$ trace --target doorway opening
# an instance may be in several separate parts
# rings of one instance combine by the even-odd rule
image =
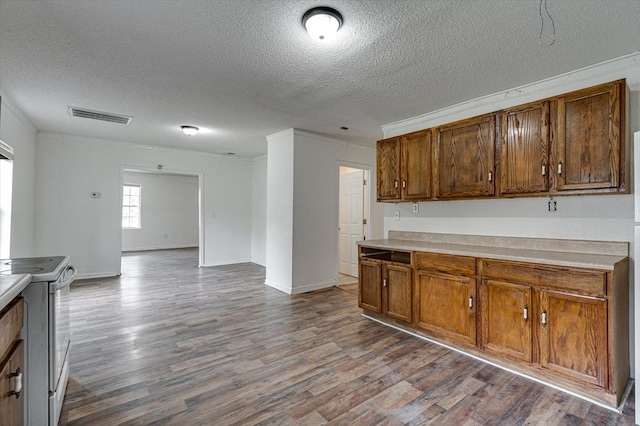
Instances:
[[[201,203],[203,177],[201,173],[178,172],[160,169],[156,170],[133,167],[122,167],[121,172],[120,197],[122,216],[122,224],[120,228],[120,273],[122,272],[123,254],[139,251],[160,250],[198,250],[198,267],[204,264],[203,228],[202,201]]]
[[[369,197],[367,195],[369,184],[369,170],[361,168],[356,165],[339,165],[339,216],[338,231],[339,235],[338,260],[338,285],[344,285],[357,283],[358,277],[358,247],[356,243],[367,238],[368,232]]]

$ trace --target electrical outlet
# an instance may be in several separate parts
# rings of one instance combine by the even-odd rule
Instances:
[[[395,211],[394,218],[397,221],[401,220],[400,219],[400,211]]]
[[[557,201],[552,198],[550,198],[548,202],[548,211],[551,212],[556,212],[557,210]]]
[[[413,213],[418,213],[419,211],[419,207],[418,203],[413,203],[412,209]]]

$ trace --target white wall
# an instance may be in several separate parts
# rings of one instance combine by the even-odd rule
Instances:
[[[122,229],[122,251],[164,249],[188,247],[198,247],[199,241],[199,187],[198,176],[192,176],[149,173],[123,173],[123,180],[125,184],[136,184],[141,186],[141,229]]]
[[[209,266],[250,261],[251,255],[251,180],[251,161],[194,152],[145,147],[110,141],[41,132],[37,138],[36,163],[36,255],[69,254],[81,277],[90,277],[114,275],[120,273],[121,231],[121,168],[157,169],[157,165],[163,165],[163,171],[183,174],[202,174],[202,204],[204,235],[202,248],[203,266]],[[90,198],[91,191],[100,191],[103,196],[98,199]]]
[[[293,128],[267,137],[267,175],[266,184],[267,192],[266,215],[266,275],[265,284],[278,289],[287,293],[292,293],[293,285],[293,220],[294,142]]]
[[[384,233],[393,230],[526,237],[538,237],[629,242],[633,266],[634,222],[634,195],[596,195],[592,196],[556,196],[557,212],[550,213],[547,209],[547,198],[531,198],[429,202],[419,203],[419,214],[412,214],[410,203],[386,204],[384,208]],[[618,79],[625,78],[630,89],[628,115],[629,141],[634,131],[640,130],[640,53],[608,62],[528,85],[467,102],[426,115],[383,126],[385,138],[517,105]],[[631,359],[633,359],[634,331],[634,292],[640,291],[640,284],[634,281],[633,267],[630,272],[630,303]],[[627,154],[628,159],[633,159],[632,146],[629,142]],[[632,172],[627,178],[627,185],[632,186],[633,178]],[[400,211],[400,221],[393,220],[395,211]],[[640,335],[634,340],[640,343]]]
[[[268,137],[267,264],[267,284],[289,293],[299,293],[336,285],[338,271],[339,165],[352,165],[371,170],[374,177],[376,157],[375,149],[351,144],[296,129],[290,129]],[[381,205],[371,205],[370,238],[381,238],[383,213]],[[375,185],[369,185],[370,196],[375,196]]]
[[[30,122],[4,94],[0,93],[2,100],[0,107],[0,139],[14,148],[13,177],[13,193],[11,227],[10,256],[15,257],[28,257],[34,255],[34,245],[35,189],[35,150],[37,130]]]
[[[252,158],[252,227],[251,256],[252,262],[266,267],[266,220],[267,198],[267,155]]]

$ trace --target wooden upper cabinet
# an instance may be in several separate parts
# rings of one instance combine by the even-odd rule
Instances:
[[[490,114],[436,128],[434,156],[435,178],[434,186],[437,198],[445,199],[450,198],[464,198],[493,196],[495,192],[494,161],[495,143],[495,114]]]
[[[517,107],[502,111],[500,115],[501,123],[500,165],[501,179],[501,194],[520,194],[544,192],[548,191],[549,162],[548,153],[550,142],[550,101],[544,101]]]
[[[402,175],[401,189],[402,199],[409,200],[418,200],[431,198],[431,131],[422,131],[403,136],[401,139],[402,157],[401,166],[401,177]]]
[[[394,137],[377,142],[377,201],[391,201],[400,199],[400,161],[401,157],[400,148],[400,137]]]
[[[583,192],[609,190],[624,190],[624,149],[625,115],[624,111],[626,87],[623,80],[567,94],[558,98],[557,139],[555,153],[556,191],[579,190]]]

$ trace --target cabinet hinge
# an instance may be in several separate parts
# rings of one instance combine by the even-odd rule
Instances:
[[[363,219],[363,225],[366,225],[367,223],[367,219]]]
[[[365,178],[363,181],[363,186],[366,186],[367,185],[367,181]]]

